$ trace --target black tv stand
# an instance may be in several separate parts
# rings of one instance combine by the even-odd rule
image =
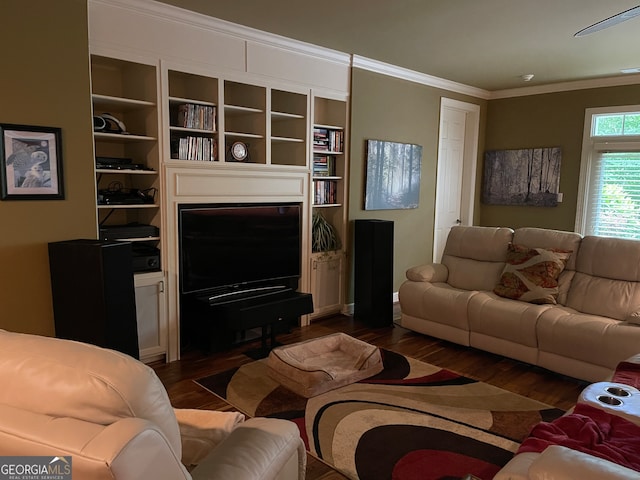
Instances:
[[[313,312],[312,294],[298,292],[289,287],[276,285],[225,293],[209,294],[183,298],[181,325],[187,325],[187,334],[198,347],[206,352],[221,351],[249,340],[247,333],[257,329],[261,330],[261,346],[258,350],[245,352],[253,358],[263,358],[276,344],[276,332],[283,326],[288,326],[302,315]]]

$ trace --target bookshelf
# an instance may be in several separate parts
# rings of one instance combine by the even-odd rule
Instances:
[[[132,242],[133,251],[159,252],[161,264],[139,269],[134,276],[136,296],[140,300],[140,304],[153,305],[153,309],[138,309],[137,315],[139,336],[146,339],[140,343],[140,358],[144,361],[153,361],[166,358],[167,349],[166,330],[166,307],[164,295],[164,273],[162,269],[162,202],[159,133],[159,123],[157,70],[155,65],[97,55],[91,55],[92,108],[94,117],[109,115],[122,122],[126,130],[122,132],[116,123],[111,123],[106,130],[100,130],[101,124],[94,119],[94,139],[97,222],[97,238]],[[143,235],[133,228],[130,234],[115,228],[123,226],[146,226]]]
[[[314,312],[310,318],[319,317],[338,312],[343,308],[345,292],[344,279],[345,248],[347,227],[347,210],[346,199],[348,198],[346,178],[348,170],[348,161],[346,152],[347,104],[346,99],[337,99],[315,96],[313,100],[313,118],[312,161],[311,165],[312,177],[311,203],[314,215],[320,215],[334,228],[339,244],[338,250],[325,252],[311,252],[311,276],[310,283],[314,301]]]
[[[271,89],[271,106],[270,115],[271,137],[271,147],[270,164],[275,165],[288,165],[305,167],[307,162],[308,100],[308,94]]]
[[[168,98],[169,116],[170,153],[171,159],[197,161],[219,161],[217,126],[218,110],[218,79],[171,70],[168,70],[169,83],[169,94]]]

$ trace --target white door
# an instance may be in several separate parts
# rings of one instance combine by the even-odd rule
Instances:
[[[473,218],[473,205],[475,194],[475,184],[478,144],[479,118],[479,106],[450,99],[443,98],[441,102],[439,144],[437,168],[436,198],[433,247],[433,260],[437,262],[441,260],[447,237],[451,227],[461,224],[471,225]]]

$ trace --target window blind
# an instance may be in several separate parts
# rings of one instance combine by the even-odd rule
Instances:
[[[587,218],[586,233],[590,235],[596,235],[640,239],[640,152],[617,152],[600,152],[592,165],[591,185],[588,206],[589,213]]]

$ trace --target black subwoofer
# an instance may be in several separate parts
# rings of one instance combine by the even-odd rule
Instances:
[[[130,242],[121,242],[77,239],[73,240],[49,243],[48,247],[56,337],[80,341],[120,351],[138,359],[139,356],[132,249]]]
[[[394,225],[392,221],[380,220],[355,220],[354,241],[354,318],[363,321],[371,326],[378,327],[393,325],[393,253]]]

